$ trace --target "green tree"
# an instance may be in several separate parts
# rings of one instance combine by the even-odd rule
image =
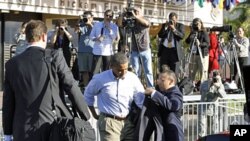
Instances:
[[[230,16],[224,16],[224,23],[232,25],[233,30],[237,29],[239,27],[243,27],[245,31],[245,35],[248,37],[250,37],[250,0],[246,0],[245,2],[240,3],[232,9],[229,13]]]

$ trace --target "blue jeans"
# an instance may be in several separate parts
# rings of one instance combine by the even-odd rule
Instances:
[[[137,76],[140,77],[141,75],[140,70],[141,72],[140,66],[141,64],[139,63],[142,63],[143,69],[145,75],[147,86],[148,87],[154,87],[153,73],[152,68],[152,62],[151,49],[148,49],[148,50],[140,52],[138,55],[138,52],[136,51],[132,51],[131,55],[130,62],[133,68],[134,69]],[[139,61],[139,55],[140,53],[140,55],[142,62]]]

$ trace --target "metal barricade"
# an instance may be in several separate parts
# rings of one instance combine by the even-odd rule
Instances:
[[[220,99],[219,101],[215,102],[210,102],[188,101],[184,102],[183,111],[182,121],[183,123],[185,137],[185,141],[195,141],[199,136],[203,136],[211,134],[218,133],[229,130],[229,126],[233,124],[248,124],[248,123],[244,121],[244,117],[243,108],[245,101],[244,95],[240,94],[238,94],[238,98],[233,98],[229,95],[227,99]]]
[[[192,98],[189,98],[193,96],[184,96],[183,114],[182,118],[184,135],[185,135],[185,140],[183,141],[194,141],[198,138],[200,130],[198,126],[199,126],[200,120],[202,116],[203,119],[204,117],[207,124],[204,135],[212,134],[222,132],[228,130],[230,125],[242,124],[250,124],[244,121],[243,107],[245,102],[245,95],[241,94],[240,94],[229,96],[225,99],[221,99],[217,102],[202,102],[196,101],[200,98],[199,97],[198,95]],[[90,120],[90,122],[95,129],[96,131],[97,141],[100,141],[99,133],[97,124],[97,120],[95,120],[92,116]],[[201,116],[204,111],[208,110],[209,106],[210,105],[214,105],[214,108],[213,115],[209,115]],[[0,124],[0,141],[3,139],[3,135],[2,124]],[[97,107],[95,111],[98,111]],[[2,114],[2,111],[0,111],[0,114]]]

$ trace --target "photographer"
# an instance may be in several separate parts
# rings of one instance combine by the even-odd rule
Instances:
[[[216,127],[218,127],[218,123],[219,117],[220,116],[222,115],[218,115],[218,102],[217,104],[218,98],[224,98],[226,97],[226,93],[224,87],[223,83],[222,85],[221,77],[218,70],[214,70],[213,72],[212,70],[212,77],[209,79],[201,83],[200,89],[201,97],[201,102],[214,102],[212,103],[204,103],[198,107],[198,131],[199,137],[201,137],[207,134],[207,130],[210,129],[210,133],[209,134],[218,132]],[[207,118],[208,115],[211,118]],[[212,124],[212,127],[208,127],[211,126]],[[212,128],[212,132],[211,130]]]
[[[78,50],[78,66],[81,77],[82,83],[84,87],[88,85],[89,79],[92,75],[91,73],[93,57],[93,52],[92,54],[93,46],[94,42],[91,40],[89,36],[93,27],[93,15],[91,11],[85,11],[83,15],[81,16],[79,21],[76,27],[76,31],[79,35]]]
[[[208,55],[208,51],[210,44],[209,36],[207,31],[205,29],[203,23],[200,18],[194,18],[192,22],[192,27],[191,32],[187,39],[186,38],[186,43],[190,44],[190,49],[192,53],[193,57],[191,62],[193,63],[191,68],[190,66],[190,68],[191,80],[195,81],[195,77],[198,70],[199,71],[201,75],[201,82],[207,80],[208,76],[208,64],[209,60]],[[201,53],[200,55],[199,49],[200,49]]]
[[[181,46],[182,48],[181,41],[185,35],[184,25],[180,23],[177,22],[177,14],[173,12],[172,11],[169,15],[169,21],[168,21],[162,25],[162,27],[158,35],[161,40],[158,51],[158,56],[160,59],[160,66],[164,65],[164,64],[169,66],[172,71],[176,72],[176,63],[181,60],[182,56],[184,55],[180,54],[183,52]]]
[[[136,74],[140,77],[141,73],[140,72],[140,63],[142,63],[144,72],[146,78],[147,86],[150,87],[154,87],[153,73],[152,68],[152,59],[150,45],[149,31],[150,23],[142,14],[142,10],[138,7],[134,7],[136,8],[128,8],[132,11],[127,11],[127,15],[131,14],[131,17],[130,17],[126,20],[126,17],[123,17],[126,21],[122,23],[127,23],[127,24],[122,26],[126,26],[126,28],[131,28],[132,33],[132,37],[131,56],[130,62]],[[126,16],[126,14],[122,15]]]
[[[68,66],[69,68],[70,66],[71,56],[71,52],[70,48],[72,47],[72,43],[73,37],[69,32],[67,28],[68,24],[68,21],[65,19],[59,19],[56,24],[55,29],[54,35],[52,36],[51,43],[55,49],[62,49],[64,57]]]
[[[240,69],[241,70],[237,70],[236,63],[234,63],[234,77],[233,79],[237,81],[236,77],[237,71],[241,71],[242,73],[242,69],[244,65],[248,65],[249,48],[249,39],[246,37],[245,37],[243,28],[241,27],[240,27],[237,29],[236,38],[233,39],[233,42],[236,48],[237,52],[238,58]],[[241,86],[240,83],[238,83],[238,85],[239,86]]]
[[[91,31],[90,35],[90,39],[94,41],[93,51],[94,57],[93,56],[92,73],[95,74],[96,74],[100,72],[100,68],[103,71],[108,70],[110,65],[110,61],[111,57],[114,53],[113,46],[113,42],[117,39],[118,35],[118,26],[110,21],[114,20],[113,19],[114,14],[112,10],[106,10],[104,13],[104,20],[99,22],[95,23]]]
[[[209,36],[210,40],[209,55],[209,69],[208,71],[209,73],[213,71],[214,70],[218,70],[220,69],[219,60],[219,55],[223,53],[222,52],[220,48],[219,47],[218,32],[216,31],[210,31]]]

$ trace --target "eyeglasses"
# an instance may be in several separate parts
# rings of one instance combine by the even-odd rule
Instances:
[[[106,14],[106,17],[111,18],[114,16],[112,15],[110,15]]]

